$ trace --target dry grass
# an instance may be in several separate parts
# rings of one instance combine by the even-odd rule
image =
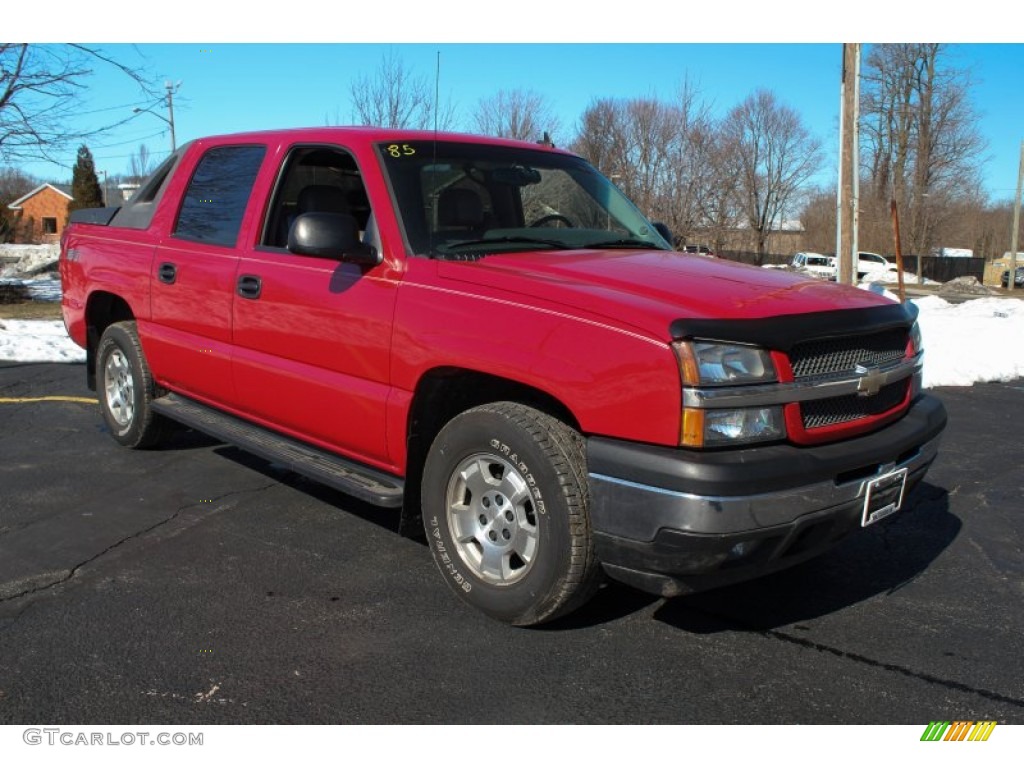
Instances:
[[[38,320],[59,320],[62,316],[60,302],[54,302],[28,301],[19,303],[9,304],[0,303],[0,319]]]

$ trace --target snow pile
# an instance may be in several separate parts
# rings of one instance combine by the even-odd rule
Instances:
[[[42,245],[3,244],[0,247],[0,260],[9,265],[0,270],[0,285],[9,285],[24,286],[29,298],[34,300],[55,302],[61,299],[61,287],[59,277],[55,274],[58,267],[59,244]]]
[[[0,361],[37,362],[84,362],[86,358],[85,350],[77,346],[68,336],[62,321],[20,320],[0,319]]]
[[[937,294],[942,298],[952,299],[999,295],[998,291],[984,285],[974,276],[961,276],[953,279],[943,284]]]
[[[861,282],[879,282],[889,284],[898,284],[899,280],[899,271],[894,268],[887,270],[883,268],[867,272]],[[903,278],[905,286],[911,286],[918,285],[917,274],[903,271]],[[940,282],[922,276],[923,285],[940,285]]]
[[[966,386],[976,382],[1007,381],[1024,378],[1024,301],[1019,299],[979,298],[954,305],[934,295],[913,300],[920,310],[919,319],[925,351],[924,387]],[[47,362],[84,362],[86,353],[68,338],[61,321],[0,320],[0,361]],[[878,283],[864,288],[883,295],[893,296]]]
[[[59,243],[41,245],[7,244],[0,245],[0,260],[13,264],[0,271],[0,276],[18,278],[32,275],[47,271],[56,271],[59,254]]]
[[[60,279],[55,277],[26,280],[15,278],[0,278],[0,286],[24,286],[28,299],[47,302],[60,302],[62,294],[62,289]]]
[[[857,285],[858,288],[886,297],[893,301],[898,303],[899,299],[898,295],[893,293],[886,288],[886,284],[878,281],[864,281]]]
[[[1024,301],[1016,299],[980,298],[958,304],[950,304],[936,295],[914,300],[920,310],[919,320],[925,349],[924,386],[966,386],[983,381],[1008,381],[1024,377]]]
[[[30,298],[38,301],[53,302],[60,302],[62,297],[62,288],[60,278],[46,278],[48,279],[28,280],[23,282],[28,291]]]

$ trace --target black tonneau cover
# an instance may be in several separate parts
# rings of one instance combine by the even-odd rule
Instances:
[[[70,214],[69,223],[83,223],[106,226],[110,223],[116,213],[121,209],[118,205],[113,207],[89,208],[77,209]]]

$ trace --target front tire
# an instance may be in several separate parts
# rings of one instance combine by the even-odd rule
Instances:
[[[473,408],[455,417],[441,430],[430,449],[424,468],[422,491],[424,525],[434,559],[446,581],[462,599],[495,619],[517,625],[539,624],[567,614],[589,599],[599,584],[601,571],[595,555],[588,510],[588,490],[583,437],[574,429],[547,414],[519,403],[497,402]]]
[[[100,407],[105,422],[115,440],[129,448],[146,448],[157,444],[166,433],[166,421],[152,410],[150,405],[156,394],[155,386],[139,340],[135,321],[123,321],[108,326],[102,336],[96,352],[96,380],[98,385]]]

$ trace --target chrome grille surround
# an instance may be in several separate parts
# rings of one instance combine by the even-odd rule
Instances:
[[[869,367],[881,367],[899,360],[905,356],[909,335],[908,329],[899,328],[879,332],[866,336],[858,336],[823,339],[799,343],[790,350],[789,357],[795,380],[798,381],[854,372],[858,365]]]
[[[804,342],[795,346],[789,354],[795,381],[810,381],[890,366],[904,358],[909,337],[907,329],[899,328],[879,332],[866,336],[843,337]],[[898,406],[906,396],[907,381],[888,384],[867,397],[860,393],[801,403],[801,420],[805,429],[810,430],[853,422],[884,413]]]

